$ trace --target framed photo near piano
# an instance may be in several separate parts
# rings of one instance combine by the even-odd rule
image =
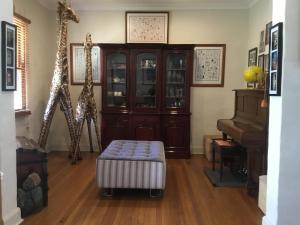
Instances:
[[[272,96],[280,96],[281,94],[281,86],[282,64],[282,30],[283,24],[279,23],[271,27],[270,31],[269,48],[269,81],[268,79],[269,87],[269,95]]]
[[[17,86],[16,73],[16,63],[17,47],[16,43],[17,37],[17,27],[14,25],[5,21],[2,21],[1,25],[2,35],[2,91],[15,91]]]
[[[260,55],[258,57],[258,67],[262,68],[263,72],[264,70],[264,54]]]
[[[248,66],[256,66],[257,64],[257,56],[258,52],[257,54],[258,48],[256,47],[251,49],[248,51]]]

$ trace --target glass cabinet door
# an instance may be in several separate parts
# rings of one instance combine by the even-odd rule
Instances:
[[[156,108],[157,104],[156,100],[157,76],[157,59],[155,54],[151,53],[141,53],[136,55],[136,78],[135,103],[135,108]]]
[[[186,104],[185,100],[186,94],[186,89],[185,85],[187,80],[186,73],[186,55],[181,53],[171,53],[167,55],[166,66],[166,77],[165,98],[166,107],[169,108],[184,108]]]
[[[106,83],[107,81],[106,88],[107,86],[106,93],[106,106],[109,107],[114,107],[127,108],[128,106],[127,82],[127,69],[126,54],[122,53],[112,53],[107,55],[106,68],[106,76],[107,74]]]

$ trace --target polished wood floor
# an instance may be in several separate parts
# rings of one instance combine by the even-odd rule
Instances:
[[[113,198],[102,197],[96,185],[95,176],[95,161],[97,154],[83,153],[84,159],[77,164],[72,166],[68,160],[66,153],[62,153],[55,152],[49,154],[49,205],[40,212],[26,218],[22,224],[25,225],[56,225],[60,224],[73,225],[260,225],[262,216],[261,212],[257,206],[256,200],[248,196],[243,188],[214,188],[206,177],[203,172],[203,167],[208,166],[207,160],[196,155],[189,160],[167,160],[167,174],[166,189],[163,198],[159,199],[149,198],[148,192],[142,191],[117,192]]]

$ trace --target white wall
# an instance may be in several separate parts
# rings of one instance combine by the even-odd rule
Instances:
[[[20,116],[16,118],[16,128],[18,136],[24,136],[38,140],[40,129],[42,115],[43,115],[46,103],[45,101],[49,95],[50,83],[53,71],[56,47],[56,28],[55,11],[50,11],[46,9],[34,0],[14,0],[15,12],[31,20],[31,24],[29,26],[29,63],[27,85],[28,107],[32,114],[27,116]]]
[[[279,190],[278,207],[278,225],[289,225],[299,223],[300,213],[299,201],[300,199],[300,168],[299,163],[300,155],[299,146],[300,134],[299,130],[300,126],[299,114],[300,108],[299,104],[295,105],[296,102],[299,102],[300,94],[300,81],[299,77],[300,71],[300,10],[300,4],[299,0],[287,0],[285,13],[286,13],[284,28],[284,55],[283,59],[284,63],[283,71],[282,100],[282,118],[280,156]]]
[[[298,142],[300,138],[299,127],[300,127],[299,114],[300,107],[298,103],[300,95],[300,81],[299,77],[300,69],[300,27],[294,24],[299,24],[300,20],[300,11],[299,13],[300,3],[298,0],[273,0],[273,19],[274,23],[283,22],[283,47],[282,80],[282,96],[278,97],[270,97],[270,119],[269,142],[268,156],[269,164],[268,172],[267,201],[267,208],[266,215],[263,219],[263,225],[290,225],[299,224],[299,220],[300,210],[299,206],[300,190],[300,174],[299,159],[300,155]]]
[[[258,46],[259,50],[260,34],[261,31],[266,29],[266,24],[272,21],[272,0],[258,0],[249,10],[249,14],[248,33],[248,50]],[[266,46],[264,52],[260,53],[258,51],[258,55],[261,54],[268,54],[269,48],[268,50],[268,46]]]
[[[3,179],[1,183],[2,187],[1,186],[2,191],[1,195],[2,199],[2,214],[3,220],[5,225],[12,225],[17,224],[21,222],[20,211],[17,207],[17,201],[16,203],[17,196],[16,191],[17,191],[16,168],[16,149],[15,132],[16,134],[15,125],[15,118],[13,106],[13,92],[4,92],[0,91],[0,114],[1,116],[0,121],[0,125],[3,129],[0,129],[0,169],[3,173]],[[13,4],[12,0],[1,0],[0,15],[0,21],[12,22],[13,10]],[[2,63],[1,54],[0,56],[0,67],[2,68],[1,61]],[[0,45],[1,52],[4,51]]]
[[[169,44],[182,43],[202,44],[207,43],[226,43],[225,88],[191,88],[191,110],[192,114],[191,127],[191,147],[193,152],[202,153],[202,135],[216,133],[216,121],[220,118],[232,118],[234,109],[234,96],[231,89],[240,88],[244,85],[242,73],[246,66],[247,50],[245,44],[247,41],[247,10],[200,10],[196,11],[170,11],[169,38]],[[81,22],[77,24],[70,22],[69,27],[69,42],[83,42],[85,39],[85,33],[90,32],[95,43],[125,43],[125,12],[119,11],[82,11],[78,13]],[[53,131],[49,136],[50,149],[60,150],[61,149],[66,149],[65,143],[68,143],[69,138],[63,115],[60,114],[55,117],[53,123]],[[70,86],[70,90],[74,107],[82,87],[74,86]],[[95,95],[98,108],[100,110],[101,92],[101,87],[94,87]],[[85,131],[81,143],[82,149],[87,149],[88,137]]]

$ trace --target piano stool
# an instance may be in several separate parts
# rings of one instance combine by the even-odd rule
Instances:
[[[244,156],[241,146],[237,143],[229,139],[225,140],[221,139],[214,139],[212,142],[212,170],[215,170],[216,154],[216,153],[219,154],[220,158],[220,181],[222,181],[223,176],[223,172],[224,162],[228,161],[233,162],[238,158],[239,160],[240,166],[243,164]]]
[[[213,159],[212,152],[212,143],[213,139],[221,139],[222,137],[222,135],[218,135],[216,134],[214,135],[204,135],[203,138],[203,148],[205,155],[205,156],[209,162],[212,162],[212,157]],[[216,160],[219,161],[218,157],[217,156]]]

